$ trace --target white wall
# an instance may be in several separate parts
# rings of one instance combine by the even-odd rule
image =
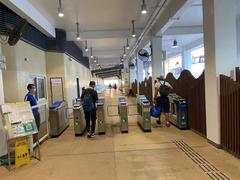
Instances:
[[[22,41],[19,41],[15,46],[4,45],[2,48],[3,53],[6,57],[7,66],[7,70],[3,71],[3,82],[4,86],[5,98],[5,102],[12,102],[23,101],[26,93],[28,92],[26,88],[28,83],[32,83],[30,78],[33,76],[46,76],[46,59],[45,52],[37,48],[36,48],[29,44]]]
[[[76,98],[77,96],[77,83],[76,79],[79,78],[80,90],[80,94],[81,92],[81,88],[84,87],[88,87],[89,82],[91,79],[91,74],[89,69],[84,66],[68,56],[69,55],[64,54],[64,73],[65,83],[66,99],[68,102],[69,106],[72,106],[72,100]]]

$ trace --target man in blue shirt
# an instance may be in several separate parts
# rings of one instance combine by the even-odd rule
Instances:
[[[29,92],[26,95],[24,101],[29,101],[31,106],[35,106],[37,105],[37,101],[35,97],[34,97],[36,93],[36,88],[34,84],[28,84],[27,88]],[[40,124],[40,116],[39,109],[37,108],[36,108],[32,109],[32,110],[35,120],[38,130],[39,132]],[[33,136],[34,144],[38,139],[38,134],[36,134]]]

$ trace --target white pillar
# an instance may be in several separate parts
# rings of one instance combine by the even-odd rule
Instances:
[[[219,81],[218,83],[219,74],[230,76],[231,70],[233,70],[237,64],[237,60],[236,25],[236,0],[203,0],[203,13],[204,35],[205,57],[205,80],[206,102],[207,138],[211,141],[216,144],[220,144],[220,110],[219,87]]]
[[[0,157],[7,154],[7,147],[6,143],[7,139],[7,133],[4,127],[3,128],[2,116],[0,116]],[[4,103],[4,98],[3,83],[2,75],[2,71],[0,68],[0,105]],[[1,44],[0,45],[0,60],[3,55],[2,53]]]
[[[137,79],[138,83],[141,83],[143,80],[143,72],[144,68],[143,65],[143,61],[142,61],[139,59],[137,59]]]
[[[151,38],[152,52],[152,72],[153,78],[152,76],[153,81],[158,77],[161,75],[164,75],[164,65],[163,61],[162,44],[162,37],[157,37],[155,36]]]
[[[191,50],[183,48],[182,51],[181,55],[182,53],[182,67],[183,69],[191,71],[192,60],[191,55]]]

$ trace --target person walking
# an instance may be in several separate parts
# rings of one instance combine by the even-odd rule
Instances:
[[[95,136],[96,116],[96,103],[98,99],[98,95],[96,90],[95,89],[96,85],[95,81],[90,81],[89,86],[89,88],[86,88],[83,92],[81,98],[81,99],[83,102],[83,106],[86,122],[87,135],[90,139],[91,138]]]

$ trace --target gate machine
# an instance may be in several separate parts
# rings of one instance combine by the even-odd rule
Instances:
[[[122,133],[126,132],[127,134],[128,130],[128,104],[127,104],[125,96],[120,96],[119,99],[118,110],[120,118],[120,129]]]
[[[97,104],[97,112],[98,128],[98,133],[101,134],[105,134],[106,132],[105,113],[104,106],[105,108],[105,102],[104,97],[99,97]]]
[[[85,119],[84,112],[81,102],[81,100],[80,99],[76,99],[73,103],[73,110],[74,126],[74,130],[75,136],[82,136],[84,134],[86,127],[86,123]]]
[[[142,97],[138,98],[137,103],[139,108],[138,123],[140,127],[141,127],[143,131],[147,132],[151,132],[151,124],[150,107],[150,103],[148,99],[144,96],[140,96]]]
[[[187,107],[187,103],[185,99],[182,98],[176,94],[169,94],[170,105],[171,119],[170,121],[180,129],[187,129],[188,127]]]

